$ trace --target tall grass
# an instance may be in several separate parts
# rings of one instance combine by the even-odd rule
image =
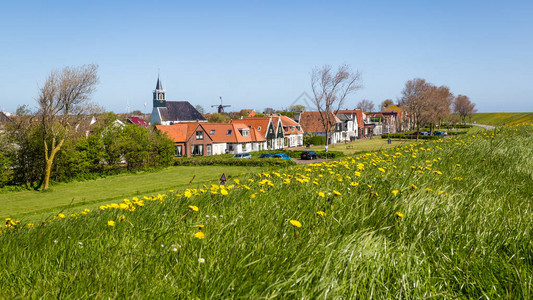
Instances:
[[[405,145],[400,147],[326,163],[294,167],[242,178],[225,188],[199,185],[142,200],[130,199],[121,205],[103,206],[101,210],[53,219],[29,228],[26,224],[14,224],[0,235],[0,297],[89,298],[444,298],[531,298],[533,286],[532,204],[533,186],[533,127],[523,126],[489,131],[472,136]],[[291,220],[300,221],[301,227],[292,226]],[[194,237],[199,231],[206,236],[202,239]]]

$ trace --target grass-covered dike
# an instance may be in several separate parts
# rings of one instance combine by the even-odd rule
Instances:
[[[410,144],[324,163],[289,167],[231,180],[226,187],[193,185],[150,197],[133,198],[70,215],[57,215],[52,219],[30,225],[10,220],[0,230],[0,297],[13,298],[332,298],[531,298],[533,286],[532,204],[533,186],[533,126],[500,128],[471,135]]]

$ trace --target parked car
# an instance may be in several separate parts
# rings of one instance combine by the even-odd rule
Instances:
[[[233,158],[240,159],[251,159],[252,157],[250,153],[244,152],[243,153],[239,153],[234,155]]]
[[[261,158],[271,158],[275,156],[271,153],[263,153],[258,157]]]
[[[278,154],[273,155],[273,158],[276,158],[284,160],[288,160],[292,159],[288,155],[284,153],[280,153]]]
[[[300,157],[303,160],[310,160],[317,159],[318,157],[317,153],[313,151],[302,151]]]
[[[431,134],[427,131],[422,131],[421,134],[425,136],[429,136]]]
[[[447,132],[445,131],[435,131],[434,134],[435,136],[439,136],[443,137],[447,135]]]

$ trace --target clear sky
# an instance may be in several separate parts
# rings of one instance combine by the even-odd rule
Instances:
[[[361,99],[368,99],[377,104],[388,98],[397,100],[406,81],[419,76],[436,85],[448,85],[454,94],[464,94],[477,104],[478,112],[533,112],[533,1],[235,1],[20,1],[3,1],[0,10],[0,109],[13,112],[19,104],[34,106],[40,87],[52,69],[94,63],[99,65],[100,82],[92,99],[109,111],[126,112],[128,102],[131,110],[151,111],[152,95],[159,69],[168,100],[186,100],[195,105],[200,104],[209,112],[214,112],[219,96],[234,110],[245,108],[263,109],[270,106],[276,109],[289,107],[304,91],[310,94],[310,73],[314,66],[347,64],[362,73],[364,88],[349,97],[345,106],[352,109]]]

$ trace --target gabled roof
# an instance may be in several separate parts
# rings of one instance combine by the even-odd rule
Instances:
[[[300,116],[300,124],[305,132],[326,132],[325,128],[322,123],[321,118],[320,112],[316,111],[304,111]],[[330,111],[331,116],[335,121],[337,123],[342,121],[338,118]],[[329,131],[334,131],[335,127],[333,125]]]
[[[363,111],[359,109],[356,109],[352,110],[339,110],[338,113],[349,114],[355,114],[357,118],[358,126],[358,127],[363,128],[364,126]]]
[[[185,143],[188,139],[188,135],[187,135],[189,124],[185,123],[176,123],[178,124],[170,125],[156,125],[156,129],[160,130],[162,132],[167,134],[167,136],[175,142],[180,142]]]
[[[127,120],[128,121],[133,124],[135,124],[142,127],[149,127],[149,123],[145,121],[145,120],[141,118],[136,116],[131,116],[133,117],[128,117]]]
[[[163,121],[185,122],[203,121],[207,120],[187,101],[166,101],[166,107],[158,107],[161,117]]]
[[[268,127],[271,121],[271,117],[256,117],[252,118],[246,118],[234,120],[231,120],[232,124],[237,124],[237,123],[246,125],[250,128],[253,128],[257,130],[259,134],[263,137],[266,137],[267,133]]]
[[[292,119],[286,116],[281,115],[280,117],[282,125],[284,130],[284,134],[288,135],[292,134],[296,134],[303,133],[303,131],[298,123]],[[294,130],[291,129],[291,127],[294,127]]]

